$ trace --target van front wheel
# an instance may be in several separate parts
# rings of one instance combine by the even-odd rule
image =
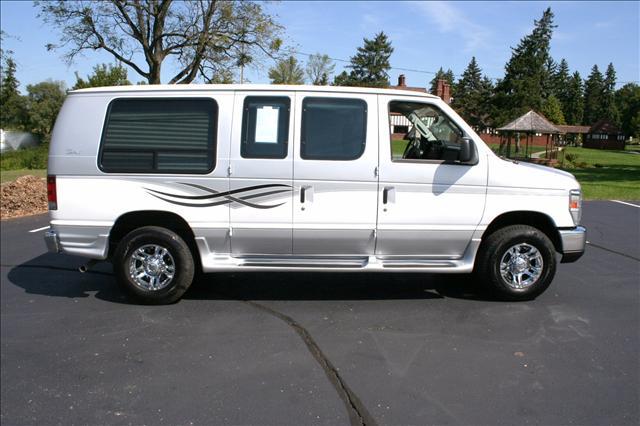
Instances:
[[[148,226],[136,229],[125,236],[118,246],[114,258],[114,268],[118,280],[121,285],[143,303],[152,304],[165,304],[174,303],[182,297],[193,281],[194,271],[194,261],[188,246],[181,237],[172,231],[161,227]]]
[[[553,244],[545,234],[536,228],[524,225],[512,225],[499,230],[489,235],[484,242],[476,264],[478,277],[483,281],[503,299],[512,300],[532,300],[547,289],[555,274],[556,265],[555,250]]]

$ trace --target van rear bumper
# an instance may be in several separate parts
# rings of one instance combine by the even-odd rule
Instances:
[[[578,226],[571,229],[561,229],[559,232],[561,238],[563,253],[561,263],[569,263],[577,261],[584,253],[586,244],[586,227]]]
[[[44,233],[44,238],[48,251],[52,253],[61,253],[59,238],[57,233],[53,230],[49,230]]]

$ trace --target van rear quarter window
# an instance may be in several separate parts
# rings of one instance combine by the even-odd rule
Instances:
[[[301,158],[309,160],[354,160],[360,157],[364,152],[366,139],[366,119],[367,111],[365,101],[360,99],[332,98],[320,98],[310,97],[304,99],[301,124]]]
[[[102,171],[114,173],[187,173],[202,174],[211,172],[215,167],[217,111],[217,103],[211,98],[169,99],[164,98],[144,99],[117,99],[111,102],[108,110],[101,143],[99,166]]]

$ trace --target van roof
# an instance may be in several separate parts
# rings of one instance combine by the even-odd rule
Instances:
[[[186,85],[178,84],[164,84],[162,85],[140,85],[120,86],[100,87],[74,90],[68,93],[73,94],[117,93],[156,92],[166,92],[185,91],[187,92],[208,91],[299,91],[333,93],[387,94],[434,98],[438,98],[430,94],[412,91],[381,88],[348,87],[340,86],[291,85],[247,84],[190,84]]]

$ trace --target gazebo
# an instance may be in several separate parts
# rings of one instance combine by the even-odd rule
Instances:
[[[497,129],[500,133],[501,137],[500,148],[500,152],[510,158],[512,137],[515,139],[515,158],[526,159],[530,158],[529,146],[533,143],[535,137],[539,140],[540,136],[546,135],[545,148],[545,160],[555,160],[557,156],[557,151],[555,142],[561,132],[556,126],[540,114],[532,110],[502,127]],[[520,155],[521,145],[520,135],[525,134],[525,146],[524,155]]]

